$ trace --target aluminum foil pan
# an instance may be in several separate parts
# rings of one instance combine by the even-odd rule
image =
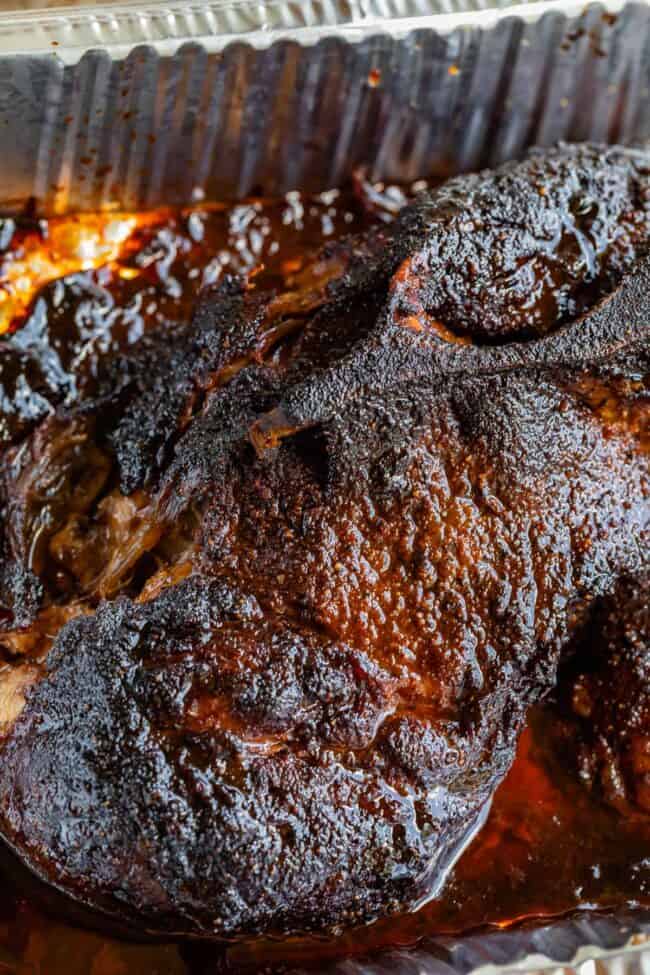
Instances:
[[[637,3],[588,6],[568,0],[521,3],[481,0],[218,0],[203,2],[74,4],[74,0],[0,0],[0,204],[11,210],[34,200],[44,214],[114,206],[133,208],[209,197],[223,200],[257,193],[280,194],[294,188],[317,191],[345,182],[361,166],[374,179],[407,182],[434,174],[474,169],[520,155],[532,144],[550,145],[560,139],[636,143],[650,138],[650,6]],[[339,975],[495,973],[510,970],[578,970],[583,975],[650,975],[650,954],[641,950],[650,939],[650,919],[635,914],[610,917],[588,914],[548,924],[423,942],[419,946],[318,969]]]
[[[624,912],[617,917],[585,913],[578,914],[574,917],[543,924],[529,924],[507,930],[474,933],[461,938],[430,938],[414,948],[389,950],[375,957],[350,960],[319,968],[320,975],[466,975],[472,971],[475,975],[503,975],[507,972],[518,972],[533,975],[543,972],[557,975],[650,975],[650,913],[643,920],[637,915]],[[309,970],[296,968],[285,971],[285,975],[309,975]]]
[[[597,5],[575,15],[554,1],[452,14],[439,12],[462,0],[326,0],[301,3],[242,3],[156,5],[123,4],[113,7],[6,14],[0,17],[0,132],[2,136],[1,202],[16,206],[35,196],[42,210],[53,212],[115,204],[131,207],[186,200],[196,193],[228,199],[260,191],[274,195],[296,187],[317,191],[344,182],[358,166],[366,166],[373,178],[407,181],[433,173],[470,169],[518,155],[530,144],[549,144],[563,138],[634,142],[650,136],[650,7],[633,3],[614,14]]]

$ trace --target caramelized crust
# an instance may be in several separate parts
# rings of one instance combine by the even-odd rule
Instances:
[[[416,209],[404,211],[403,222],[406,227],[425,227],[426,238],[398,274],[396,289],[403,301],[413,300],[417,315],[420,308],[451,331],[488,343],[543,335],[587,310],[600,295],[612,289],[639,255],[646,252],[650,217],[649,164],[645,153],[566,146],[559,152],[533,152],[524,164],[507,165],[494,172],[451,179]]]
[[[528,707],[554,688],[562,655],[579,641],[598,603],[648,569],[649,492],[647,375],[650,320],[646,154],[588,147],[561,147],[493,172],[454,179],[406,207],[395,223],[325,248],[276,294],[230,278],[203,296],[191,321],[171,334],[149,336],[128,360],[117,361],[115,390],[60,411],[4,456],[5,544],[10,563],[43,588],[41,612],[31,625],[12,605],[35,607],[8,575],[6,652],[21,660],[0,674],[4,737],[0,767],[0,829],[16,853],[39,876],[80,902],[143,930],[211,937],[326,929],[407,909],[440,887],[447,868],[482,821],[492,795],[511,763]],[[71,613],[48,649],[52,607]],[[634,661],[625,683],[630,688],[648,679]],[[624,758],[622,776],[639,774],[637,760]],[[609,725],[605,710],[592,720],[595,734]],[[625,639],[614,626],[607,647]]]

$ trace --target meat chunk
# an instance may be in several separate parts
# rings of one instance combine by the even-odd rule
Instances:
[[[571,740],[575,744],[577,724],[577,766],[581,777],[588,785],[599,790],[606,800],[627,814],[637,812],[650,813],[650,580],[647,576],[637,581],[623,580],[614,595],[600,605],[584,637],[576,660],[571,662],[568,676],[562,679],[562,699],[565,709],[575,718],[566,728]]]
[[[0,546],[0,557],[2,557],[2,567],[0,571],[0,634],[6,630],[28,627],[32,624],[37,614],[43,594],[41,585],[37,577],[18,562],[8,555],[4,546]]]
[[[136,904],[140,928],[217,936],[264,930],[310,928],[373,916],[398,905],[443,872],[457,845],[474,826],[488,798],[496,766],[503,772],[511,754],[501,728],[493,727],[493,741],[459,737],[452,725],[429,735],[428,750],[443,772],[432,791],[418,787],[404,759],[400,768],[376,739],[385,717],[408,704],[408,685],[374,663],[368,655],[293,623],[265,617],[256,599],[214,582],[192,578],[139,607],[122,598],[64,629],[48,661],[48,676],[37,684],[5,748],[2,770],[2,808],[5,836],[43,877],[85,902],[131,919]],[[413,731],[402,728],[399,743],[416,743]]]
[[[284,295],[251,292],[235,281],[226,281],[215,295],[207,295],[184,335],[149,358],[136,373],[145,386],[128,406],[113,436],[124,491],[130,491],[156,481],[190,415],[205,405],[204,393],[232,380],[244,366],[272,366],[255,377],[250,413],[260,412],[265,402],[276,402],[279,365],[281,392],[314,406],[314,381],[340,363],[344,370],[338,383],[329,383],[332,412],[342,409],[347,397],[366,383],[385,391],[386,383],[413,382],[408,332],[423,330],[426,336],[481,344],[523,340],[548,333],[581,314],[614,289],[624,275],[647,250],[650,227],[650,159],[647,153],[586,145],[533,153],[524,161],[479,174],[458,177],[423,195],[404,209],[392,227],[381,226],[360,237],[333,244],[295,278]],[[305,372],[311,380],[309,395],[298,382]],[[284,425],[301,422],[285,408]],[[457,368],[472,370],[464,357]],[[240,398],[249,399],[244,390],[235,387]]]
[[[556,152],[533,152],[523,164],[506,165],[493,172],[452,179],[414,209],[403,212],[405,227],[425,228],[423,244],[408,256],[400,285],[406,294],[413,293],[412,278],[416,281],[415,304],[450,329],[483,341],[502,341],[506,338],[527,338],[546,333],[591,307],[595,299],[613,288],[638,256],[646,252],[650,217],[648,154],[615,149],[567,146]]]
[[[512,759],[528,707],[554,688],[560,662],[622,580],[648,570],[650,507],[647,382],[650,323],[647,192],[650,160],[644,153],[565,146],[493,172],[456,179],[408,206],[394,224],[332,246],[315,258],[279,296],[229,281],[203,298],[193,320],[170,339],[139,352],[110,410],[98,402],[92,428],[83,414],[57,417],[57,424],[84,424],[83,454],[99,469],[110,454],[112,470],[80,480],[80,496],[64,481],[66,520],[53,500],[42,575],[57,565],[90,613],[63,626],[45,663],[20,674],[7,711],[0,765],[0,831],[19,857],[39,876],[87,906],[148,931],[215,937],[329,928],[404,910],[440,887],[447,868],[479,825]],[[25,564],[22,526],[34,524],[33,506],[10,506],[16,487],[33,483],[19,468],[4,478],[12,558]]]

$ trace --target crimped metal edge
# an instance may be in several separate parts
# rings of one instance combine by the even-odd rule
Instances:
[[[374,956],[342,961],[319,967],[319,975],[469,975],[505,975],[511,973],[570,975],[650,975],[650,912],[624,911],[614,915],[585,911],[571,917],[542,922],[529,922],[513,928],[472,933],[461,938],[427,938],[416,947],[388,950]],[[310,975],[307,968],[289,967],[282,970],[287,975]]]
[[[67,64],[76,64],[85,51],[96,48],[107,49],[114,58],[123,57],[137,44],[153,45],[159,54],[174,54],[182,44],[192,41],[200,43],[207,52],[218,51],[233,41],[245,41],[258,49],[266,47],[279,39],[288,37],[308,46],[327,36],[356,41],[377,30],[397,38],[419,29],[434,29],[440,33],[447,33],[461,26],[490,27],[507,14],[531,22],[554,10],[569,16],[577,15],[584,7],[583,0],[407,0],[273,0],[261,3],[254,0],[213,0],[209,2],[86,5],[70,8],[18,10],[0,15],[0,55],[23,54],[52,54]],[[622,8],[623,0],[611,0],[607,7],[614,13]]]

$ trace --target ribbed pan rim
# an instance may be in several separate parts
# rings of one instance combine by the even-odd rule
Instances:
[[[439,0],[224,0],[139,3],[135,0],[48,8],[39,7],[29,8],[18,0],[4,0],[16,8],[0,8],[0,58],[9,55],[51,55],[67,64],[76,64],[86,51],[100,48],[109,51],[114,58],[126,56],[136,45],[150,45],[160,54],[172,54],[189,41],[199,43],[208,53],[220,50],[234,41],[244,41],[256,48],[264,48],[278,40],[288,38],[307,46],[333,36],[353,42],[379,32],[397,38],[419,29],[434,29],[441,34],[447,34],[461,27],[491,27],[504,17],[510,16],[531,22],[553,12],[571,16],[579,14],[585,7],[584,0]],[[624,0],[611,0],[606,6],[614,14],[624,6]]]
[[[317,969],[320,975],[469,975],[503,975],[507,972],[525,972],[531,975],[546,971],[576,971],[588,963],[598,962],[597,975],[648,975],[650,971],[650,911],[626,909],[617,912],[581,911],[568,916],[544,922],[531,920],[507,929],[490,928],[459,937],[428,938],[413,947],[386,950],[368,957],[342,960]],[[281,969],[285,975],[313,975],[313,968],[290,967]]]

